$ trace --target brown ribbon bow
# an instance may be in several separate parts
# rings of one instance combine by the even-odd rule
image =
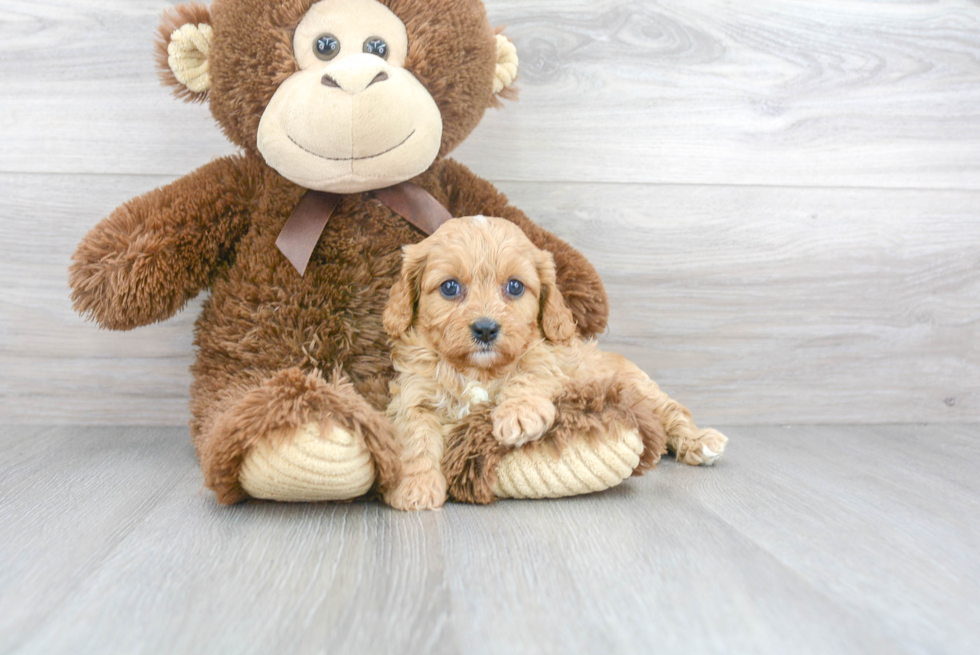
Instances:
[[[282,229],[276,241],[277,247],[302,276],[305,272],[313,252],[325,228],[342,197],[337,194],[308,190]],[[397,185],[375,191],[373,195],[389,208],[428,235],[453,217],[449,211],[424,189],[410,182],[404,182]]]

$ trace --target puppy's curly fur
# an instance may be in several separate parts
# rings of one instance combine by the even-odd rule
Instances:
[[[459,427],[471,413],[485,415],[492,429],[483,430],[479,450],[493,462],[510,448],[531,448],[558,437],[548,435],[568,399],[590,388],[589,399],[613,397],[631,414],[622,420],[639,431],[646,447],[638,469],[651,468],[669,446],[687,464],[701,464],[723,452],[726,437],[712,430],[698,431],[688,410],[668,397],[637,366],[617,354],[600,351],[595,342],[578,338],[574,319],[557,288],[553,256],[535,247],[518,226],[504,219],[479,216],[449,221],[424,242],[405,247],[401,277],[393,287],[384,315],[384,327],[394,341],[392,357],[397,376],[391,385],[392,399],[388,411],[402,445],[402,478],[386,495],[387,502],[398,509],[432,509],[445,503],[448,485],[442,463],[447,440],[459,438]],[[486,495],[488,488],[485,479],[476,496]],[[454,454],[452,468],[461,468]]]

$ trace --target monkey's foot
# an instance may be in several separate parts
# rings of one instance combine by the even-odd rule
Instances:
[[[603,491],[619,484],[632,475],[640,462],[640,457],[644,450],[644,444],[638,430],[623,430],[618,438],[605,440],[591,439],[584,436],[570,440],[558,454],[547,448],[528,448],[513,450],[504,456],[497,468],[497,478],[493,492],[499,498],[555,498]]]
[[[290,502],[331,501],[352,499],[367,493],[374,483],[376,474],[373,459],[362,437],[335,426],[322,427],[317,423],[307,423],[287,433],[274,434],[253,446],[245,455],[238,479],[243,490],[253,498]]]

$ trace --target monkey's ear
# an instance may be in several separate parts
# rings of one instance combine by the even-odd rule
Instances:
[[[556,279],[556,269],[553,256],[550,252],[541,251],[537,264],[537,270],[541,284],[540,311],[540,322],[543,333],[548,340],[554,343],[568,345],[576,335],[576,324],[572,313],[566,304],[557,286]]]
[[[157,62],[161,79],[167,85],[173,87],[176,96],[187,101],[202,102],[207,99],[211,84],[208,58],[213,36],[210,11],[206,5],[194,3],[175,6],[163,14],[158,32],[157,47]]]
[[[386,333],[395,340],[402,337],[412,325],[418,298],[420,280],[427,256],[422,244],[418,244],[404,247],[404,257],[401,269],[401,275],[391,289],[388,302],[383,313],[383,323]]]
[[[517,90],[514,84],[518,75],[519,59],[515,45],[502,34],[502,28],[496,32],[496,43],[497,61],[493,86],[493,102],[499,104],[498,98],[502,98],[515,101],[517,97]]]

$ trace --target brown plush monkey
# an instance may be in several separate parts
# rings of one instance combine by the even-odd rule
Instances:
[[[531,222],[492,186],[445,156],[462,142],[515,78],[517,61],[512,45],[492,29],[480,0],[215,0],[211,6],[181,5],[164,15],[158,53],[164,78],[183,99],[208,102],[214,117],[242,154],[214,161],[172,184],[125,203],[91,231],[77,249],[69,276],[75,308],[108,329],[126,330],[169,318],[204,288],[212,291],[196,326],[191,431],[206,482],[222,504],[254,497],[282,500],[342,500],[392,485],[398,474],[398,458],[384,412],[392,370],[381,314],[401,264],[401,247],[426,237],[398,207],[415,190],[457,216],[484,214],[505,217],[520,226],[537,246],[554,253],[559,286],[584,337],[603,330],[607,319],[607,298],[597,273],[577,251]],[[625,428],[616,402],[578,397],[565,413],[590,417],[592,444]],[[312,198],[303,226],[290,237],[301,253],[288,259],[276,244],[298,206]],[[472,465],[464,475],[485,491],[494,487],[494,468],[473,472]],[[457,450],[455,456],[479,468],[480,458]]]

